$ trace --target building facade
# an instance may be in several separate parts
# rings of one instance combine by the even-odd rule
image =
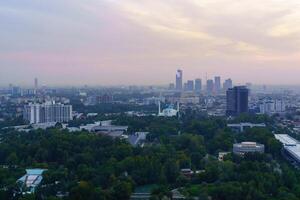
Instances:
[[[257,152],[260,153],[264,153],[265,148],[263,144],[259,144],[255,142],[243,142],[241,143],[237,143],[233,145],[233,152],[234,154],[243,155],[246,153],[253,153]]]
[[[187,83],[187,91],[194,91],[194,81],[192,80],[188,80]]]
[[[225,82],[223,84],[223,89],[225,92],[229,89],[233,87],[233,83],[231,79],[229,79],[225,80]]]
[[[196,79],[195,82],[195,91],[197,92],[201,92],[202,88],[202,80],[200,79]]]
[[[48,103],[40,104],[31,104],[27,105],[24,107],[23,116],[24,120],[28,121],[31,124],[45,123],[56,122],[61,122],[59,123],[66,122],[72,120],[72,107],[71,105],[57,104],[54,102],[46,102]]]
[[[176,77],[176,90],[182,90],[183,88],[183,71],[181,70],[177,70]]]
[[[286,110],[286,106],[284,101],[282,100],[265,100],[259,105],[260,113],[261,114],[269,114],[284,113]]]
[[[235,116],[239,115],[243,113],[247,113],[248,111],[248,100],[249,90],[244,86],[238,86],[227,90],[226,95],[227,101],[227,105],[226,114],[229,116]]]
[[[215,79],[215,86],[214,84],[215,88],[215,91],[217,94],[221,92],[221,77],[219,76],[217,76],[213,79]]]
[[[207,80],[206,88],[207,86],[206,90],[207,88],[207,93],[208,95],[212,95],[214,92],[214,84],[213,80]]]

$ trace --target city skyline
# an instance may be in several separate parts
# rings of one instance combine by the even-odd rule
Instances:
[[[38,77],[42,85],[122,85],[161,85],[173,82],[174,72],[179,68],[185,72],[185,79],[204,78],[207,72],[209,80],[216,75],[226,78],[231,78],[238,83],[251,82],[255,84],[280,85],[299,85],[300,64],[300,31],[298,24],[300,17],[300,3],[296,0],[281,1],[273,0],[267,2],[245,0],[237,2],[232,0],[204,1],[193,0],[181,1],[177,0],[155,1],[144,0],[140,1],[128,0],[119,1],[111,0],[90,0],[83,2],[78,0],[66,1],[53,0],[40,3],[32,0],[22,1],[13,0],[1,2],[0,60],[1,71],[0,76],[0,86],[6,86],[10,83],[21,85],[31,85],[34,78]]]

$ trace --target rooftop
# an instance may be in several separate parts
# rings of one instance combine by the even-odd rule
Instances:
[[[44,171],[47,171],[44,169],[27,169],[26,172],[26,174],[19,179],[18,180],[17,182],[22,183],[22,185],[26,187],[28,189],[28,193],[32,193],[35,192],[36,187],[40,184],[43,178],[42,175]]]
[[[283,145],[295,145],[300,143],[295,139],[286,134],[275,134],[275,138],[280,141]]]

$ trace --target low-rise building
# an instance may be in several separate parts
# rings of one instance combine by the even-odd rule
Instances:
[[[237,143],[233,145],[233,153],[235,154],[244,155],[246,153],[253,153],[257,152],[260,153],[264,153],[265,148],[263,144],[261,144],[254,142],[243,142],[241,143]]]
[[[258,127],[263,128],[267,126],[263,123],[258,124],[248,123],[239,123],[237,124],[228,124],[227,127],[228,127],[239,132],[244,132],[245,129],[250,128]]]
[[[297,140],[286,134],[275,134],[275,138],[281,142],[282,143],[285,154],[289,160],[291,160],[299,165],[300,163],[300,142]]]
[[[133,146],[143,145],[143,143],[146,139],[146,136],[150,133],[148,132],[137,132],[131,135],[129,135],[127,139],[129,143]]]
[[[41,182],[43,178],[42,173],[47,170],[43,169],[27,169],[26,172],[26,174],[19,179],[18,179],[17,183],[20,184],[21,190],[23,194],[30,194],[35,192],[37,187],[38,187]]]

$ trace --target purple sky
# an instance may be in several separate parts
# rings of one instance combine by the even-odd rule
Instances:
[[[47,0],[43,1],[33,0],[10,0],[0,2],[0,85],[17,84],[33,84],[34,77],[38,77],[43,84],[52,85],[80,85],[165,84],[174,81],[176,68],[180,68],[184,70],[185,79],[204,78],[207,72],[209,78],[217,74],[225,78],[231,78],[240,83],[251,82],[261,84],[300,84],[300,0],[239,0],[88,0]]]

